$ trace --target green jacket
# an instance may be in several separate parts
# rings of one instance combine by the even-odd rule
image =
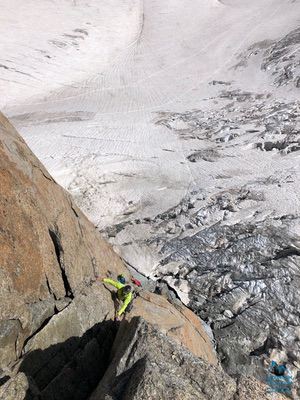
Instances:
[[[102,282],[107,283],[113,286],[118,289],[117,294],[119,300],[123,302],[123,304],[122,306],[117,313],[117,315],[118,317],[122,315],[125,311],[127,307],[132,300],[133,296],[131,292],[126,295],[123,295],[122,290],[123,287],[127,285],[121,283],[117,281],[115,281],[109,278],[106,278],[102,280],[104,281]]]

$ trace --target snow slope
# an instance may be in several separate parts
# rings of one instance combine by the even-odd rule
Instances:
[[[93,0],[34,1],[8,0],[2,3],[0,22],[1,51],[0,70],[1,108],[11,118],[30,146],[58,181],[76,197],[78,203],[100,228],[125,220],[155,215],[175,205],[195,187],[215,190],[217,174],[228,175],[232,178],[217,182],[220,188],[242,185],[250,179],[272,174],[279,169],[297,169],[295,155],[285,159],[275,153],[266,154],[252,149],[248,141],[237,139],[236,147],[231,147],[213,163],[202,160],[191,163],[186,156],[212,145],[207,141],[175,134],[190,129],[186,122],[177,118],[167,128],[166,123],[159,123],[162,113],[185,113],[196,109],[215,111],[215,119],[226,100],[219,97],[223,89],[248,91],[285,99],[297,99],[298,91],[294,88],[275,88],[269,74],[260,69],[258,60],[249,63],[247,69],[233,68],[251,45],[263,41],[270,41],[280,38],[297,28],[300,6],[298,1],[282,0],[146,0],[99,1]],[[296,184],[287,192],[269,196],[266,207],[281,212],[292,212],[299,193]],[[210,84],[219,80],[231,84]]]

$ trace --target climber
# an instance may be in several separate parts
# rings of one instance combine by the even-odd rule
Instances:
[[[285,374],[288,370],[286,364],[286,363],[281,364],[277,364],[277,362],[273,361],[272,360],[270,367],[271,372],[277,376],[281,376],[285,375]]]
[[[131,308],[133,297],[133,291],[131,286],[120,282],[119,280],[115,281],[109,278],[105,278],[104,277],[103,282],[111,285],[118,289],[116,293],[116,300],[117,298],[119,304],[123,303],[121,307],[119,309],[116,314],[115,321],[119,321],[121,316],[124,312],[129,310],[129,308]]]
[[[118,282],[119,282],[125,285],[126,281],[125,277],[123,276],[125,275],[120,274],[120,276],[119,274],[117,278]]]

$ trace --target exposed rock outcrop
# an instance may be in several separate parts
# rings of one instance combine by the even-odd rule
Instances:
[[[212,400],[223,399],[232,399],[236,389],[235,382],[219,367],[213,366],[194,356],[174,341],[139,318],[133,318],[129,325],[124,321],[121,325],[114,344],[112,361],[103,379],[89,400],[138,400],[142,399],[173,400],[183,400],[208,399]]]
[[[132,311],[128,315],[126,319],[130,321],[134,317],[141,316],[149,323],[158,327],[162,332],[171,337],[176,341],[190,350],[195,355],[212,364],[217,364],[218,360],[216,355],[211,348],[211,341],[200,320],[195,314],[179,302],[171,304],[167,299],[159,295],[142,291],[134,301],[134,305]]]

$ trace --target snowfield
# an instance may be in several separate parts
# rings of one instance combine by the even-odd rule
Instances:
[[[140,1],[136,0],[110,1],[29,1],[11,0],[2,5],[0,32],[1,36],[0,89],[3,94],[0,105],[56,180],[72,193],[81,207],[101,230],[121,222],[144,218],[152,218],[176,205],[194,190],[202,189],[210,195],[271,177],[284,181],[291,177],[284,187],[265,186],[262,191],[265,201],[249,205],[234,216],[234,220],[249,218],[258,213],[271,215],[296,214],[299,208],[299,152],[282,156],[276,146],[277,140],[272,132],[267,136],[263,133],[277,105],[289,103],[296,111],[295,122],[299,122],[298,88],[289,81],[281,85],[274,84],[274,68],[272,64],[262,68],[264,55],[273,44],[297,28],[300,6],[298,1],[278,0],[230,0]],[[158,261],[154,256],[146,257],[148,246],[137,245],[137,239],[148,239],[149,233],[145,227],[133,226],[122,235],[112,240],[123,255],[139,269],[149,273]],[[290,57],[299,56],[300,40],[287,50]],[[276,144],[267,153],[260,142],[267,141]],[[284,51],[274,67],[288,55]],[[122,244],[132,242],[129,247]]]
[[[272,168],[272,154],[267,155],[242,147],[229,158],[225,157],[213,164],[204,161],[192,165],[185,157],[190,153],[207,146],[207,142],[191,139],[185,141],[156,122],[160,112],[182,112],[198,109],[218,109],[217,101],[211,99],[218,96],[224,85],[208,85],[213,80],[231,81],[231,88],[273,95],[274,87],[263,71],[250,72],[257,65],[250,65],[247,72],[234,69],[240,55],[254,43],[264,40],[274,40],[288,33],[297,26],[299,3],[281,0],[253,1],[236,0],[160,1],[39,1],[13,1],[4,1],[1,14],[1,72],[0,89],[3,94],[0,105],[16,125],[33,150],[59,182],[74,194],[79,204],[99,227],[110,225],[129,215],[152,216],[176,204],[194,186],[215,187],[215,176],[221,170],[226,174],[234,163],[234,171],[229,171],[237,184],[249,177],[265,175],[265,168]],[[185,123],[177,121],[173,128],[185,130]],[[296,91],[287,95],[297,97]],[[227,186],[228,180],[221,185]]]

